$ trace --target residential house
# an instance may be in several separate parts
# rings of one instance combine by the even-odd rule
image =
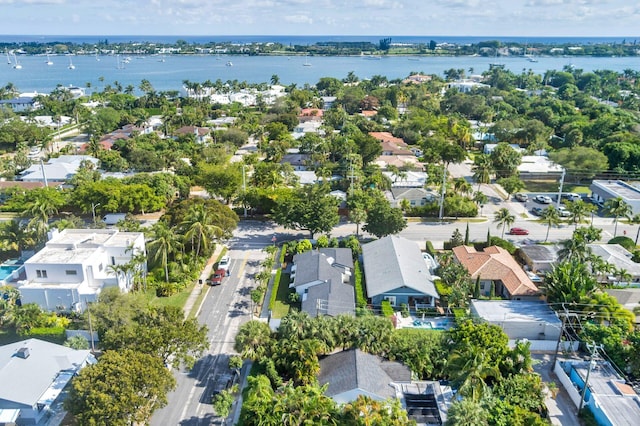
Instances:
[[[424,170],[424,166],[420,162],[416,155],[402,139],[395,137],[390,132],[371,132],[368,134],[380,142],[382,149],[382,154],[374,161],[380,168],[385,169],[390,165],[399,168],[411,170]]]
[[[459,91],[457,92],[464,93],[469,93],[477,89],[490,87],[490,85],[471,80],[464,79],[462,80],[458,80],[453,82],[447,83],[447,89],[455,89]]]
[[[290,288],[294,288],[301,298],[302,310],[314,317],[320,315],[336,316],[340,314],[355,314],[355,294],[351,279],[354,267],[351,250],[346,248],[322,248],[294,255],[291,271],[291,281]]]
[[[618,303],[626,309],[634,314],[635,320],[636,325],[640,325],[640,315],[636,313],[640,307],[640,288],[634,287],[636,288],[605,288],[604,291],[608,294],[616,299]]]
[[[392,181],[390,186],[400,188],[422,188],[426,185],[428,174],[424,172],[418,171],[403,171],[396,175],[394,172],[386,171],[381,172]]]
[[[298,139],[308,133],[312,133],[321,135],[324,134],[322,127],[322,122],[313,120],[314,121],[305,121],[298,124],[293,130],[292,135],[294,139]]]
[[[543,178],[559,179],[564,171],[563,167],[551,161],[548,157],[540,155],[532,155],[530,156],[523,156],[520,164],[517,169],[522,179],[545,179]]]
[[[174,131],[174,136],[181,136],[190,134],[194,135],[197,143],[204,144],[212,140],[210,133],[210,129],[205,127],[191,126],[184,126]]]
[[[594,180],[590,187],[594,198],[598,201],[604,202],[610,199],[620,197],[632,208],[632,215],[640,214],[640,189],[638,186],[618,180]]]
[[[554,246],[535,244],[524,245],[519,248],[517,252],[517,255],[521,260],[529,269],[531,271],[535,273],[545,273],[551,271],[556,263],[558,258],[557,253],[558,249]]]
[[[472,300],[470,306],[471,314],[493,325],[499,326],[507,335],[511,341],[526,339],[531,342],[545,341],[553,343],[547,345],[546,350],[554,350],[563,324],[554,311],[543,301],[486,300]]]
[[[393,384],[397,382],[411,382],[411,372],[409,368],[397,362],[385,360],[378,356],[369,354],[358,349],[352,349],[329,355],[320,360],[320,369],[318,381],[321,386],[328,385],[326,394],[339,404],[344,404],[354,401],[360,396],[366,396],[377,401],[383,401],[390,398],[396,398],[401,396],[399,387]]]
[[[390,191],[385,191],[392,207],[401,207],[403,200],[407,200],[407,201],[411,207],[416,207],[423,206],[435,199],[435,195],[431,192],[423,188],[396,188],[392,187]]]
[[[464,245],[453,248],[455,260],[465,267],[473,280],[480,276],[480,290],[482,295],[489,296],[493,285],[496,296],[514,300],[539,300],[541,295],[540,291],[522,268],[506,250],[497,246],[486,247],[482,252],[478,252],[472,247]]]
[[[621,271],[624,270],[629,275],[630,279],[624,279],[636,283],[640,282],[640,263],[637,263],[632,260],[633,254],[620,245],[618,244],[588,244],[587,246],[591,251],[592,254],[599,257],[603,260],[614,266],[617,271]],[[614,271],[606,277],[607,281],[612,282],[618,282],[620,277]]]
[[[374,306],[378,306],[385,300],[389,301],[392,306],[399,306],[406,303],[411,309],[435,307],[435,299],[439,298],[431,275],[417,243],[398,236],[387,236],[378,240],[362,245],[367,296]]]
[[[428,82],[432,80],[432,75],[414,74],[409,76],[403,80],[403,84],[422,84]]]
[[[17,113],[20,112],[26,112],[36,110],[41,108],[41,104],[36,100],[39,94],[34,92],[35,93],[22,93],[15,98],[11,99],[6,99],[0,100],[0,108],[6,107]]]
[[[84,161],[88,161],[92,163],[97,167],[100,160],[88,155],[62,155],[58,157],[49,159],[48,163],[34,164],[22,172],[18,178],[18,180],[29,182],[60,183],[65,182],[73,177],[77,172]]]
[[[19,281],[15,284],[21,295],[22,304],[35,303],[45,310],[52,311],[83,311],[89,302],[95,302],[102,289],[106,287],[117,286],[123,293],[131,290],[134,271],[116,271],[118,266],[129,264],[135,255],[145,252],[144,234],[140,232],[121,232],[116,229],[66,229],[60,232],[55,231],[51,233],[51,238],[41,250],[24,262],[26,279]]]
[[[554,367],[554,372],[577,408],[581,406],[592,412],[598,425],[614,426],[625,425],[636,425],[640,416],[640,398],[631,385],[626,383],[625,379],[618,374],[617,370],[609,362],[597,358],[592,361],[578,361],[574,360],[558,361]],[[587,389],[583,390],[586,382]]]
[[[281,159],[280,164],[284,164],[287,163],[291,165],[295,171],[307,171],[310,159],[310,154],[299,153],[296,149],[295,152],[288,151]]]
[[[77,350],[56,344],[37,339],[29,339],[5,345],[0,346],[0,423],[7,425],[34,425],[46,420],[47,416],[51,414],[52,408],[61,403],[64,397],[63,390],[69,381],[85,366],[97,362],[89,350]]]
[[[325,96],[321,98],[323,105],[323,110],[326,111],[331,109],[337,98],[334,96]]]
[[[324,110],[317,108],[303,108],[298,115],[298,119],[300,123],[311,121],[315,121],[322,122]]]

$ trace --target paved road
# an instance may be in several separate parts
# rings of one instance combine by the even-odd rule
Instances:
[[[198,317],[199,322],[208,326],[210,346],[208,353],[198,361],[191,371],[180,371],[175,374],[178,385],[177,389],[169,395],[169,405],[153,414],[151,425],[163,426],[170,425],[180,425],[197,426],[220,422],[213,412],[211,402],[214,392],[223,389],[232,377],[231,372],[228,368],[228,358],[233,353],[233,342],[239,327],[248,320],[251,307],[250,292],[254,287],[253,275],[258,271],[260,261],[264,259],[265,253],[259,248],[256,240],[252,238],[251,225],[245,227],[241,226],[240,238],[230,241],[231,274],[221,286],[210,287]],[[245,247],[244,236],[246,234],[253,247]],[[269,243],[266,239],[261,243],[263,247]]]

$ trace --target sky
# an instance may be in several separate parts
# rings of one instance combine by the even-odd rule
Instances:
[[[0,14],[3,18],[0,34],[13,35],[305,35],[330,35],[499,36],[541,37],[546,36],[636,37],[640,32],[640,2],[629,0],[0,0]]]

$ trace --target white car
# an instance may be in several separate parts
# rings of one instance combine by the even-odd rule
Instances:
[[[552,199],[548,196],[542,195],[538,195],[533,199],[537,202],[544,204],[550,204],[552,203]]]
[[[218,265],[217,269],[220,270],[220,269],[225,270],[227,275],[231,274],[230,273],[229,270],[230,264],[230,260],[229,256],[226,255],[222,257],[218,263]]]

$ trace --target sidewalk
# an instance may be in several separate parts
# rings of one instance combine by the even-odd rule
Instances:
[[[211,273],[213,266],[217,261],[224,247],[222,244],[216,244],[216,247],[213,253],[209,259],[200,275],[198,282],[194,286],[191,293],[185,303],[183,308],[184,310],[185,319],[187,319],[198,298],[203,291],[208,291],[209,287],[204,283]]]

